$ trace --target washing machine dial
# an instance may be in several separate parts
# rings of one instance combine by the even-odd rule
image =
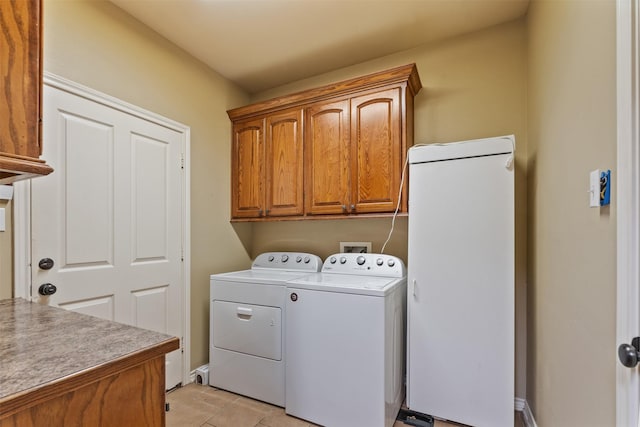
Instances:
[[[304,259],[304,263],[307,264],[310,262],[310,258],[309,256],[305,256]]]
[[[332,256],[330,259],[330,263],[333,264],[335,264],[337,260],[336,257]]]
[[[389,259],[387,263],[389,267],[393,267],[395,265],[395,261],[393,259]]]
[[[301,256],[297,256],[296,259],[296,263],[300,263],[302,261],[302,257]]]
[[[356,258],[356,261],[358,265],[362,265],[364,264],[366,260],[364,256],[361,255]]]
[[[378,266],[382,266],[383,264],[384,263],[382,258],[378,258],[376,261],[376,263]]]
[[[269,255],[268,257],[268,261],[271,262],[275,261],[274,260],[274,256],[273,255]]]
[[[289,256],[285,254],[283,254],[281,258],[282,263],[283,262],[287,262],[289,258]]]
[[[347,261],[346,256],[345,258],[344,256],[340,258],[340,262],[341,264],[345,264]]]

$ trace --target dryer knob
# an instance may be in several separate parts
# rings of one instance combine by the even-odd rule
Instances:
[[[296,259],[296,263],[300,263],[302,261],[302,257],[301,256],[297,256]]]
[[[329,261],[330,261],[331,264],[335,264],[337,260],[336,259],[336,258],[332,256]]]
[[[310,258],[309,256],[305,256],[304,259],[304,263],[307,264],[310,262]]]
[[[287,262],[289,258],[288,255],[284,254],[283,256],[282,254],[281,261],[283,262]]]
[[[274,258],[274,257],[273,255],[269,255],[268,260],[269,262],[273,262]]]
[[[393,267],[395,265],[395,261],[393,259],[389,259],[387,263],[389,267]]]
[[[344,256],[340,258],[340,262],[341,264],[345,264],[347,260],[346,257],[345,258]]]
[[[383,264],[384,263],[382,258],[378,258],[376,261],[376,263],[378,266],[382,266]]]
[[[356,261],[358,265],[362,265],[364,264],[366,260],[364,256],[361,255],[357,257]]]

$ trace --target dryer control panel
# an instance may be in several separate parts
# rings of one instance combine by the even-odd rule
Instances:
[[[319,272],[322,265],[322,259],[316,255],[308,253],[296,252],[267,252],[257,256],[252,265],[252,269],[270,269],[307,272]]]
[[[385,254],[365,253],[339,253],[329,256],[325,261],[322,268],[322,272],[327,272],[345,274],[351,274],[401,278],[406,276],[406,269],[402,260],[397,257]]]

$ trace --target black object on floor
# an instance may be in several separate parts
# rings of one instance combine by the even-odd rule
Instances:
[[[400,409],[399,414],[398,412],[397,420],[409,425],[420,427],[433,427],[434,423],[434,420],[432,416],[404,409]]]

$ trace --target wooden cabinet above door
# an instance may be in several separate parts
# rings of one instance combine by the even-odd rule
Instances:
[[[227,111],[233,124],[232,187],[232,221],[258,221],[280,219],[341,218],[348,216],[370,216],[391,215],[398,206],[401,213],[407,211],[406,183],[400,188],[402,171],[408,149],[413,143],[413,99],[422,86],[414,63],[369,75],[253,104]]]

